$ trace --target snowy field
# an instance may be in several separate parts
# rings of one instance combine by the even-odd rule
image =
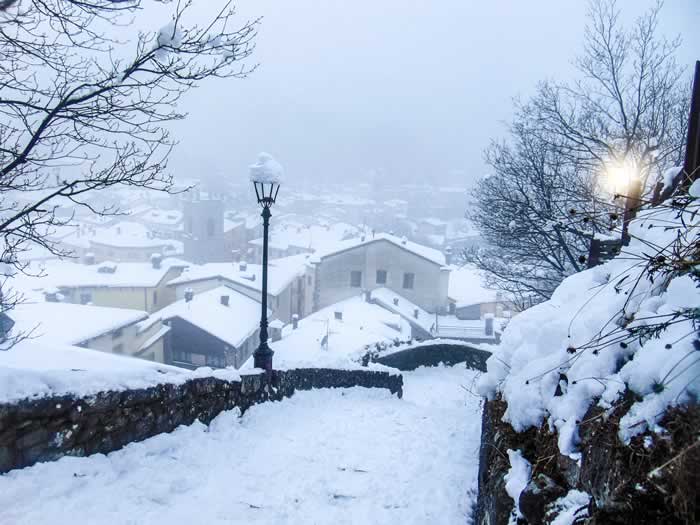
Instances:
[[[476,492],[480,427],[480,400],[467,392],[476,374],[459,365],[452,368],[433,368],[404,373],[405,393],[402,401],[385,391],[360,388],[298,392],[292,399],[254,406],[240,419],[234,411],[222,414],[207,427],[199,423],[131,445],[112,454],[78,458],[65,458],[0,476],[0,522],[4,525],[98,523],[102,525],[125,524],[259,523],[264,524],[467,524]]]

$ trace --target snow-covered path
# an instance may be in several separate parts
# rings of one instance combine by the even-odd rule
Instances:
[[[471,510],[477,475],[480,422],[480,402],[463,389],[472,383],[473,373],[458,365],[453,368],[433,368],[404,373],[405,393],[403,401],[383,390],[355,389],[300,392],[288,400],[252,407],[241,419],[233,412],[221,414],[208,428],[200,423],[137,443],[106,456],[98,455],[87,458],[65,458],[0,476],[0,520],[1,524],[181,524],[250,523],[273,524],[464,524]]]

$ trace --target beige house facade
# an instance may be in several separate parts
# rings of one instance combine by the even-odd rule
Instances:
[[[178,263],[165,265],[161,268],[153,268],[150,263],[119,263],[112,265],[102,265],[84,266],[84,273],[66,280],[57,285],[64,301],[76,304],[91,304],[97,306],[142,310],[151,313],[170,304],[176,300],[175,290],[167,286],[168,282],[181,274],[186,265]]]

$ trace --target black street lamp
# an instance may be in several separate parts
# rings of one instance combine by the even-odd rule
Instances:
[[[250,178],[254,185],[258,204],[262,206],[263,230],[262,279],[262,296],[260,330],[260,343],[254,354],[254,367],[266,370],[268,372],[272,372],[272,362],[273,352],[268,345],[267,294],[268,270],[268,248],[269,222],[271,215],[270,209],[276,200],[280,185],[283,171],[281,165],[274,160],[269,154],[261,153],[256,164],[250,166]]]

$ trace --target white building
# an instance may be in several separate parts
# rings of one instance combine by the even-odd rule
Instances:
[[[358,294],[361,291],[369,291],[381,288],[387,288],[396,292],[430,313],[445,311],[448,307],[448,285],[450,268],[445,265],[445,257],[440,251],[388,234],[367,234],[357,238],[339,242],[331,249],[315,254],[311,260],[315,265],[314,311]]]
[[[312,310],[313,275],[306,254],[270,260],[268,270],[268,305],[278,319],[288,323],[296,313],[300,318],[309,314]],[[253,299],[260,300],[262,291],[262,265],[242,263],[209,263],[191,266],[180,276],[170,281],[167,287],[173,290],[177,299],[184,298],[186,289],[192,289],[196,294],[224,285],[228,286]]]

